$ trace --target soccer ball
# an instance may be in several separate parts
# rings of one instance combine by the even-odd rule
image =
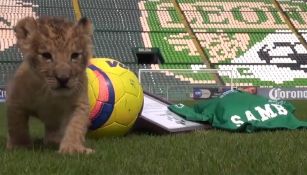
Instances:
[[[121,63],[115,60],[106,58],[96,58],[91,60],[86,71],[88,78],[88,92],[90,108],[90,115],[91,125],[88,132],[88,136],[95,138],[99,138],[103,136],[118,136],[126,134],[133,126],[143,107],[143,90],[135,74],[127,68]]]

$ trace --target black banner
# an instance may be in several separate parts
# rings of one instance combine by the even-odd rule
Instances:
[[[208,87],[209,88],[201,87],[194,87],[193,90],[193,99],[207,99],[214,98],[219,96],[223,93],[231,89],[230,87],[214,87],[216,88]]]

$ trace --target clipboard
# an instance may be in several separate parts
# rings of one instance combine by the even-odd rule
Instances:
[[[144,102],[143,109],[141,113],[136,122],[135,127],[136,130],[145,130],[154,132],[160,134],[169,133],[173,133],[186,132],[212,128],[211,125],[197,122],[189,121],[170,111],[167,107],[172,104],[166,100],[144,91]]]

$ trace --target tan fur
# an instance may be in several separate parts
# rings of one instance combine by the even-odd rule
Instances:
[[[7,107],[8,133],[7,148],[12,149],[18,147],[31,147],[28,122],[30,116],[36,117],[44,123],[45,127],[45,143],[54,143],[59,144],[59,153],[91,153],[93,150],[84,146],[85,140],[85,136],[89,122],[88,116],[89,112],[89,108],[87,92],[87,81],[85,69],[89,59],[91,57],[92,43],[91,39],[92,35],[92,25],[85,17],[75,24],[61,18],[49,17],[44,17],[36,20],[30,17],[27,17],[18,22],[14,30],[17,38],[17,43],[23,54],[24,59],[8,88]]]

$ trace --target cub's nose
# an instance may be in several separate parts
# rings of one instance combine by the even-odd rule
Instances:
[[[67,87],[68,81],[69,81],[69,77],[68,76],[64,76],[60,77],[57,76],[56,78],[61,88],[62,87]]]

